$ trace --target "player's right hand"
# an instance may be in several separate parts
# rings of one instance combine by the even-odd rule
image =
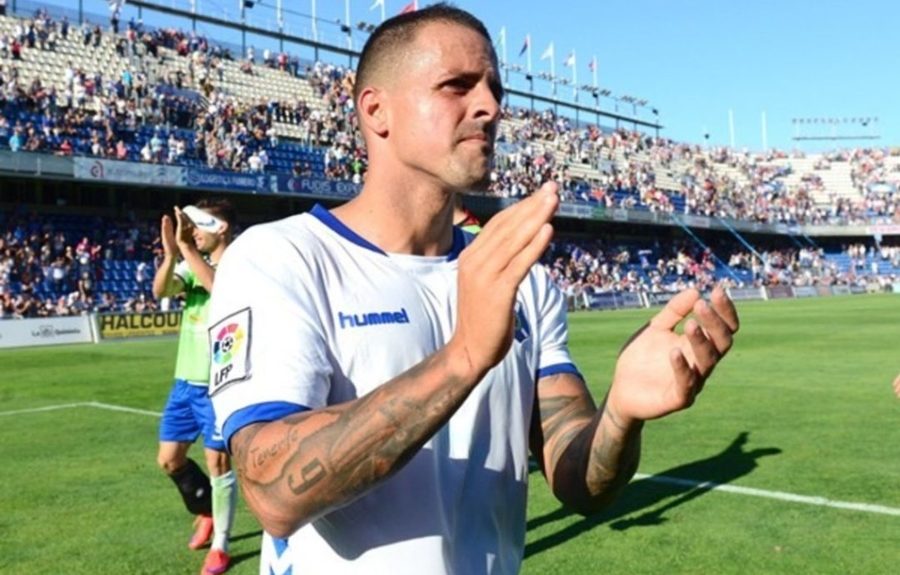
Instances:
[[[512,342],[514,322],[513,309],[519,284],[549,245],[553,232],[550,222],[559,204],[557,185],[551,182],[544,185],[531,196],[503,210],[491,219],[471,244],[460,254],[458,278],[458,305],[456,330],[448,347],[460,352],[468,364],[470,376],[479,379],[505,356]]]
[[[898,398],[900,398],[900,374],[898,374],[893,383],[893,387],[894,391]]]
[[[178,252],[174,227],[172,219],[169,215],[162,215],[160,236],[164,254],[168,256],[175,256]]]

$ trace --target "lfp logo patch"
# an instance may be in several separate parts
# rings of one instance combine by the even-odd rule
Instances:
[[[210,353],[212,361],[211,378],[209,390],[210,395],[214,394],[230,383],[246,380],[250,377],[251,317],[251,308],[245,308],[221,320],[209,329],[210,347]]]
[[[213,359],[215,363],[222,364],[231,362],[235,354],[239,353],[245,339],[245,333],[239,323],[231,323],[220,329],[213,343]]]

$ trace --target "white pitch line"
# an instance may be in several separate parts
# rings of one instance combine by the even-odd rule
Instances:
[[[13,415],[33,413],[51,411],[76,407],[80,407],[88,405],[88,404],[82,402],[80,403],[76,403],[56,405],[42,407],[1,412],[0,411],[0,416],[4,416]]]
[[[819,496],[807,496],[784,492],[722,484],[706,481],[698,481],[666,476],[649,475],[640,473],[636,473],[634,477],[638,479],[644,479],[655,482],[685,486],[701,489],[706,489],[774,499],[798,503],[889,515],[900,516],[900,508],[871,504],[838,501]]]
[[[140,409],[97,402],[88,402],[83,405],[97,408],[130,413],[153,416],[157,417],[161,417],[162,413],[153,411]]]
[[[77,407],[92,407],[102,409],[160,417],[162,413],[153,411],[96,402],[78,402],[80,403],[62,404],[34,408],[0,412],[0,416],[45,412],[58,410]]]

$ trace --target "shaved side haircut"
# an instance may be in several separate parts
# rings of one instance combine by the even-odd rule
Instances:
[[[490,34],[482,22],[470,13],[445,3],[438,3],[416,11],[398,15],[384,21],[369,37],[361,53],[357,69],[353,93],[354,102],[358,104],[358,99],[363,88],[372,82],[381,70],[395,63],[401,52],[413,42],[419,29],[427,24],[438,22],[455,24],[471,29],[484,37],[488,45],[492,45]]]

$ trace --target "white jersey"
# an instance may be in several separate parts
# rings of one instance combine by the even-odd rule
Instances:
[[[227,441],[240,427],[359,398],[433,354],[450,340],[456,319],[457,255],[471,237],[455,227],[453,248],[449,256],[433,257],[387,254],[353,232],[319,205],[310,213],[251,228],[229,247],[218,267],[210,317],[212,367],[210,387],[217,418]],[[399,472],[355,501],[297,530],[287,540],[264,535],[260,574],[466,575],[518,573],[525,540],[529,430],[537,378],[559,372],[577,372],[568,353],[565,301],[541,267],[536,265],[521,285],[517,294],[515,340],[506,358],[488,373],[451,418]]]

